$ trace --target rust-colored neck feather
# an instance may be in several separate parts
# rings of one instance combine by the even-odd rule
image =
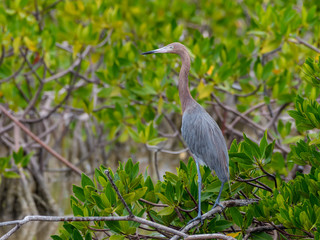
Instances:
[[[189,104],[193,101],[193,99],[190,93],[188,85],[188,76],[190,68],[190,58],[188,53],[187,50],[185,50],[180,53],[179,54],[181,58],[182,62],[181,71],[180,69],[179,78],[179,95],[182,107],[182,112],[184,112]]]

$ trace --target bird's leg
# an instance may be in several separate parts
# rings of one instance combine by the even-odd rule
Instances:
[[[224,208],[220,203],[220,199],[221,195],[225,182],[222,182],[221,185],[219,193],[214,205],[213,205],[212,209],[216,207],[217,205],[223,208]]]
[[[201,194],[202,182],[200,169],[199,164],[197,160],[195,160],[197,169],[198,179],[198,213],[197,217],[196,217],[187,223],[189,224],[197,220],[200,220],[201,223],[201,227],[203,224],[203,220],[201,216]]]

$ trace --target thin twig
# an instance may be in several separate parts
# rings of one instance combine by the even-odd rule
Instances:
[[[23,69],[25,64],[25,60],[24,60],[21,65],[19,69],[14,73],[10,76],[4,79],[0,80],[0,83],[3,83],[8,81],[13,78],[14,78],[19,75],[19,74]]]
[[[249,182],[254,181],[263,177],[266,177],[268,175],[262,175],[254,178],[246,179],[238,178],[235,180],[242,182]]]
[[[31,108],[33,108],[35,104],[39,97],[44,85],[42,81],[41,80],[38,88],[36,92],[26,108],[23,114],[23,117],[29,112]]]
[[[251,182],[246,182],[246,183],[255,187],[260,188],[267,191],[272,192],[273,192],[271,188],[267,186],[266,187],[264,186],[258,185]],[[243,182],[241,178],[239,179],[239,178],[235,180],[238,181]]]
[[[277,184],[276,177],[265,170],[261,164],[258,164],[260,169],[261,169],[263,173],[267,175],[273,179],[275,183],[275,188],[277,188]]]
[[[276,121],[282,112],[287,106],[291,104],[292,103],[285,103],[285,105],[284,103],[273,117],[268,123],[266,127],[266,129],[269,129]]]
[[[248,123],[257,129],[261,130],[260,131],[264,132],[265,130],[262,126],[252,121],[251,119],[244,115],[240,113],[236,110],[224,104],[212,93],[211,95],[215,100],[221,108],[227,111],[231,112],[236,115],[240,117]]]
[[[320,49],[310,44],[301,38],[297,36],[294,38],[298,41],[295,43],[298,43],[304,45],[309,48],[317,52],[318,53],[320,53]]]
[[[45,84],[46,83],[55,80],[64,76],[73,71],[75,67],[79,65],[81,63],[82,59],[86,57],[86,55],[90,52],[91,48],[90,44],[89,47],[88,45],[82,54],[81,54],[79,58],[77,58],[69,68],[54,75],[43,80]]]
[[[186,148],[176,151],[173,151],[161,148],[162,147],[150,145],[146,144],[146,146],[148,149],[149,150],[154,150],[160,152],[171,154],[180,154],[188,151],[190,149]]]
[[[240,97],[246,97],[254,95],[257,91],[258,92],[261,86],[261,84],[258,84],[255,89],[251,92],[246,94],[242,94],[232,93],[229,92],[224,89],[217,87],[215,87],[215,89],[221,92],[227,93],[233,96]]]
[[[193,196],[190,192],[188,188],[186,186],[185,189],[193,202],[194,202],[195,205],[198,206],[197,203],[197,202]]]
[[[18,49],[20,50],[21,55],[25,60],[31,71],[41,83],[42,79],[41,78],[35,70],[33,65],[30,62],[27,57],[28,51],[28,49],[26,49],[25,54],[22,50],[22,48]]]
[[[160,175],[158,165],[158,155],[157,157],[158,153],[158,150],[154,151],[154,158],[155,168],[158,180],[160,180]]]
[[[135,217],[134,216],[131,210],[120,193],[119,190],[115,184],[112,178],[108,169],[104,171],[104,172],[108,178],[108,179],[110,182],[112,186],[116,192],[119,198],[128,212],[129,213],[129,217],[131,218]]]

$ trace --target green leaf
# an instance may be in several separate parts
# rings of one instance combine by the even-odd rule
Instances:
[[[10,156],[6,157],[1,157],[0,160],[0,171],[2,171],[6,168],[7,168],[8,165],[10,161]]]
[[[125,238],[125,236],[121,235],[113,235],[111,236],[110,236],[109,240],[124,240]]]
[[[150,145],[155,145],[159,144],[159,143],[167,140],[167,138],[161,137],[157,138],[154,138],[148,141],[147,143]]]
[[[78,199],[83,202],[86,200],[84,193],[83,188],[79,187],[75,185],[73,185],[73,192]]]
[[[84,216],[82,209],[75,205],[72,205],[72,208],[74,216]]]
[[[239,208],[233,207],[229,209],[230,213],[232,217],[233,222],[241,228],[242,228],[243,224],[243,218],[239,210],[237,209]]]
[[[21,166],[23,167],[27,167],[27,166],[31,159],[31,157],[33,154],[33,152],[29,153],[28,155],[24,156],[21,162]]]
[[[131,171],[132,173],[133,164],[132,159],[128,159],[128,160],[125,165],[125,170],[128,175],[130,175]]]
[[[148,190],[149,192],[154,190],[154,186],[150,176],[148,176],[145,182],[145,186],[149,187],[148,188]]]
[[[106,187],[108,183],[106,179],[105,178],[105,177],[100,176],[99,175],[97,179],[100,184],[104,187]]]
[[[15,164],[19,165],[18,164],[23,160],[24,151],[23,153],[23,149],[21,146],[17,152],[13,152],[13,156],[12,154]]]
[[[17,173],[13,171],[5,171],[3,174],[4,177],[7,178],[12,178],[10,179],[16,178],[20,178],[20,175]]]
[[[162,216],[166,216],[172,214],[174,210],[174,207],[172,206],[168,206],[170,207],[166,207],[162,209],[158,212],[158,215]]]
[[[137,132],[130,128],[128,128],[128,132],[131,138],[136,142],[141,142],[142,140]]]
[[[166,196],[171,203],[172,205],[174,202],[174,189],[171,183],[172,182],[168,182],[166,188]]]
[[[86,236],[85,234],[85,240],[92,240],[92,237],[90,232],[87,232]]]
[[[272,155],[275,143],[275,139],[271,144],[269,144],[265,150],[264,156],[265,154],[265,160],[264,164],[269,164],[267,163],[271,162]]]
[[[303,227],[306,231],[310,231],[312,227],[312,224],[309,218],[307,213],[304,211],[302,211],[299,216],[299,219],[303,226]]]
[[[79,229],[74,228],[73,233],[73,240],[83,240],[83,238],[78,230]]]
[[[229,157],[231,158],[235,158],[234,160],[241,163],[248,165],[249,165],[253,164],[253,160],[245,153],[243,152],[231,152],[233,153],[229,153]]]
[[[172,201],[171,203],[170,201],[167,197],[160,193],[155,193],[158,198],[159,196],[160,201],[165,204],[172,205]]]
[[[248,138],[247,137],[244,133],[243,136],[246,143],[248,143],[248,144],[251,148],[251,150],[254,156],[258,158],[259,159],[261,159],[261,154],[260,149],[258,145]]]
[[[90,186],[95,187],[95,186],[93,182],[86,174],[82,173],[81,176],[81,185],[84,189],[86,186]]]
[[[106,206],[101,198],[101,196],[97,194],[94,193],[91,195],[95,202],[98,208],[101,208],[99,209],[103,210],[108,206]]]
[[[232,226],[233,224],[232,222],[225,220],[212,220],[208,225],[208,227],[211,231],[220,232]]]
[[[142,187],[144,188],[140,188],[134,191],[135,194],[134,201],[136,201],[144,196],[148,189],[147,187]]]
[[[113,231],[120,234],[122,233],[122,230],[119,222],[117,221],[105,221],[105,223],[107,226],[109,228]]]
[[[264,80],[265,80],[269,78],[271,76],[273,68],[273,63],[274,62],[270,61],[263,67],[262,78]]]
[[[50,237],[54,240],[64,240],[62,238],[56,235],[51,235]]]
[[[265,150],[268,144],[267,139],[267,130],[266,130],[263,137],[260,142],[260,151],[262,154],[262,156],[265,152]]]
[[[273,239],[272,236],[271,236],[268,234],[264,232],[260,233],[252,233],[252,239],[257,240],[271,240]]]
[[[116,205],[116,195],[115,191],[112,187],[110,183],[108,183],[107,187],[105,189],[105,194],[107,197],[112,206],[114,206],[115,203]]]
[[[175,189],[177,201],[179,204],[181,200],[182,200],[183,192],[183,183],[180,181],[179,180],[176,184]]]

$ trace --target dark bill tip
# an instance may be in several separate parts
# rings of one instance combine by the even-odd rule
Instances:
[[[153,50],[152,51],[148,51],[148,52],[141,53],[141,55],[146,55],[151,54],[156,52]]]

